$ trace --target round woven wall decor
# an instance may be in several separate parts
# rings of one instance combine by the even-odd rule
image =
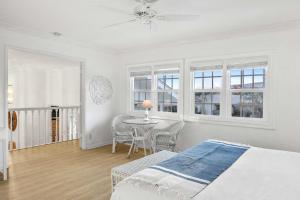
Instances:
[[[113,93],[113,89],[111,81],[107,78],[103,76],[94,76],[91,80],[89,84],[89,88],[90,96],[93,102],[97,105],[101,105],[108,101],[112,98]]]

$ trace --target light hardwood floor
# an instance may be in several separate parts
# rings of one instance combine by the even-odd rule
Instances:
[[[130,159],[125,158],[129,148],[128,146],[120,146],[115,154],[111,154],[111,145],[91,150],[80,150],[77,141],[72,142],[67,142],[16,151],[10,153],[11,162],[10,167],[10,177],[8,182],[0,182],[0,200],[40,200],[44,199],[59,200],[78,200],[107,200],[110,198],[111,190],[110,172],[112,167],[134,160],[143,156],[141,151]]]

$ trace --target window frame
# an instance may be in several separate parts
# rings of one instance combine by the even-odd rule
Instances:
[[[142,75],[140,76],[136,76],[133,78],[132,78],[131,82],[132,80],[132,87],[133,85],[131,92],[132,93],[131,96],[133,97],[131,101],[132,102],[132,106],[131,104],[133,110],[136,111],[141,111],[139,110],[135,110],[135,92],[144,93],[150,93],[151,97],[151,99],[153,98],[152,95],[153,95],[152,92],[152,88],[153,86],[152,81],[153,81],[152,77],[151,77],[150,81],[151,79],[151,88],[150,90],[144,89],[134,89],[134,80],[135,82],[134,78],[137,77],[141,77],[152,76],[153,75]],[[147,83],[146,84],[147,86]]]
[[[179,84],[179,88],[177,89],[158,89],[158,84],[157,86],[158,78],[159,73],[156,74],[154,78],[155,80],[155,84],[156,88],[153,90],[155,90],[154,92],[157,100],[156,101],[156,110],[157,112],[168,113],[174,113],[174,114],[178,113],[179,107],[178,102],[180,101],[178,101],[180,94],[180,78],[181,80],[180,70],[178,74],[179,75],[178,79],[179,83],[177,84]],[[158,93],[166,93],[164,92],[169,92],[173,93],[173,92],[177,93],[177,112],[172,112],[158,111],[158,107],[159,103]],[[174,78],[172,76],[172,84]],[[160,73],[163,74],[168,74],[166,73]],[[172,105],[172,100],[171,103]]]
[[[200,118],[215,119],[220,118],[223,112],[222,109],[223,106],[221,106],[223,94],[223,89],[224,85],[223,82],[224,78],[223,69],[219,69],[211,67],[213,68],[209,69],[204,69],[200,71],[215,71],[217,70],[222,71],[222,75],[221,77],[222,83],[222,87],[219,89],[213,89],[215,88],[207,89],[195,89],[195,82],[194,75],[195,71],[190,71],[190,81],[191,89],[190,89],[192,94],[190,99],[191,105],[190,111],[191,115],[195,118],[202,119]],[[196,114],[195,111],[195,93],[196,93],[199,92],[220,93],[220,114],[218,115],[212,115]]]
[[[231,86],[231,79],[230,68],[229,70],[226,64],[227,73],[226,71],[227,82],[227,86],[226,84],[227,89],[226,90],[227,104],[226,106],[228,110],[228,117],[230,120],[234,120],[237,119],[241,121],[247,121],[258,122],[263,122],[267,120],[267,116],[266,118],[267,112],[266,103],[265,101],[267,97],[266,92],[269,88],[267,88],[268,72],[269,64],[265,67],[264,78],[264,87],[262,88],[248,88],[232,89]],[[247,92],[251,93],[255,93],[262,92],[263,94],[263,118],[254,118],[238,117],[232,116],[232,96],[231,96],[233,92],[242,93],[247,93]],[[242,67],[238,69],[256,68],[260,68],[258,67]],[[242,85],[243,85],[242,81],[241,84]]]
[[[143,69],[150,69],[151,73],[151,100],[153,104],[153,108],[149,111],[151,116],[152,117],[176,119],[183,119],[183,78],[184,80],[183,72],[184,60],[171,60],[169,61],[155,62],[142,64],[132,65],[127,65],[127,81],[129,79],[129,95],[128,97],[129,107],[127,103],[127,112],[131,113],[131,114],[139,116],[144,115],[145,110],[134,110],[134,83],[133,85],[134,80],[130,77],[130,73],[136,71],[143,71]],[[177,112],[168,112],[158,111],[158,94],[159,90],[157,88],[157,74],[154,72],[161,70],[165,71],[172,70],[174,71],[174,67],[172,68],[168,66],[178,66],[177,68],[179,71],[179,84],[177,104]]]
[[[185,113],[184,117],[187,121],[217,124],[232,126],[237,126],[257,128],[268,129],[274,129],[273,119],[269,113],[272,106],[272,102],[270,99],[270,97],[273,92],[273,88],[271,88],[271,73],[272,65],[271,58],[270,54],[263,54],[259,55],[243,55],[235,57],[229,57],[217,58],[223,61],[222,70],[223,74],[222,79],[222,86],[220,96],[220,116],[212,115],[203,115],[194,113],[195,106],[194,91],[194,81],[191,68],[192,63],[197,62],[202,63],[210,62],[214,59],[209,58],[207,59],[193,59],[187,60],[186,65],[186,78],[189,82],[189,86],[187,102],[185,103],[185,107],[189,109]],[[249,63],[247,62],[255,62],[256,59],[264,59],[268,63],[265,70],[265,87],[263,90],[264,96],[263,107],[263,118],[253,118],[237,117],[233,117],[231,113],[231,99],[230,76],[230,71],[227,66],[233,62]],[[252,93],[255,90],[262,92],[262,89],[256,88],[258,89],[250,89]]]

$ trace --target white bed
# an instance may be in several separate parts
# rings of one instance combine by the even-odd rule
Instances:
[[[248,151],[243,154],[235,163],[210,184],[201,192],[190,199],[197,200],[300,200],[300,154],[291,152],[271,150],[259,148],[251,147]],[[174,193],[168,194],[164,192],[164,196],[157,191],[149,190],[149,188],[143,186],[143,184],[125,180],[124,182],[119,184],[112,196],[111,200],[164,200],[187,199],[182,197],[174,195]],[[180,181],[173,177],[162,176],[157,172],[149,170],[139,172],[136,176],[141,176],[148,179],[155,179],[160,177],[160,181],[173,190],[182,191]],[[184,188],[187,189],[193,190],[193,183],[191,182],[190,188]]]

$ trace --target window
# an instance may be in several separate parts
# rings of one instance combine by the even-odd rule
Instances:
[[[132,72],[131,75],[130,75],[133,80],[133,110],[137,111],[138,110],[144,110],[144,108],[142,106],[144,100],[151,100],[152,98],[152,94],[151,96],[152,90],[152,79],[151,72]]]
[[[167,71],[165,72],[158,72],[156,73],[157,79],[157,100],[158,98],[157,105],[157,111],[166,112],[170,112],[177,113],[177,109],[178,105],[177,106],[178,100],[178,95],[180,82],[179,81],[179,71]]]
[[[254,58],[239,59],[205,62],[190,62],[191,86],[191,110],[190,114],[195,117],[206,116],[213,116],[218,117],[223,120],[226,119],[230,120],[241,119],[246,119],[250,118],[255,119],[265,119],[266,101],[268,61],[266,57],[256,57]]]
[[[181,87],[181,77],[180,72],[181,64],[177,63],[169,63],[165,64],[157,64],[150,67],[139,67],[129,68],[131,81],[130,80],[131,88],[131,96],[130,103],[131,101],[130,111],[140,111],[145,109],[142,106],[144,100],[151,100],[153,105],[152,112],[176,114],[182,111],[181,101],[180,97]]]
[[[222,66],[220,65],[206,67],[202,67],[198,62],[191,67],[192,72],[193,98],[193,108],[194,114],[199,115],[216,115],[216,116],[220,115],[220,108],[221,104],[220,100],[222,85],[222,76],[223,78]]]
[[[266,70],[267,62],[262,62],[260,63],[243,64],[238,66],[228,66],[230,74],[230,82],[231,104],[231,113],[232,117],[257,118],[263,118],[264,114],[263,112],[265,85],[266,74]]]

